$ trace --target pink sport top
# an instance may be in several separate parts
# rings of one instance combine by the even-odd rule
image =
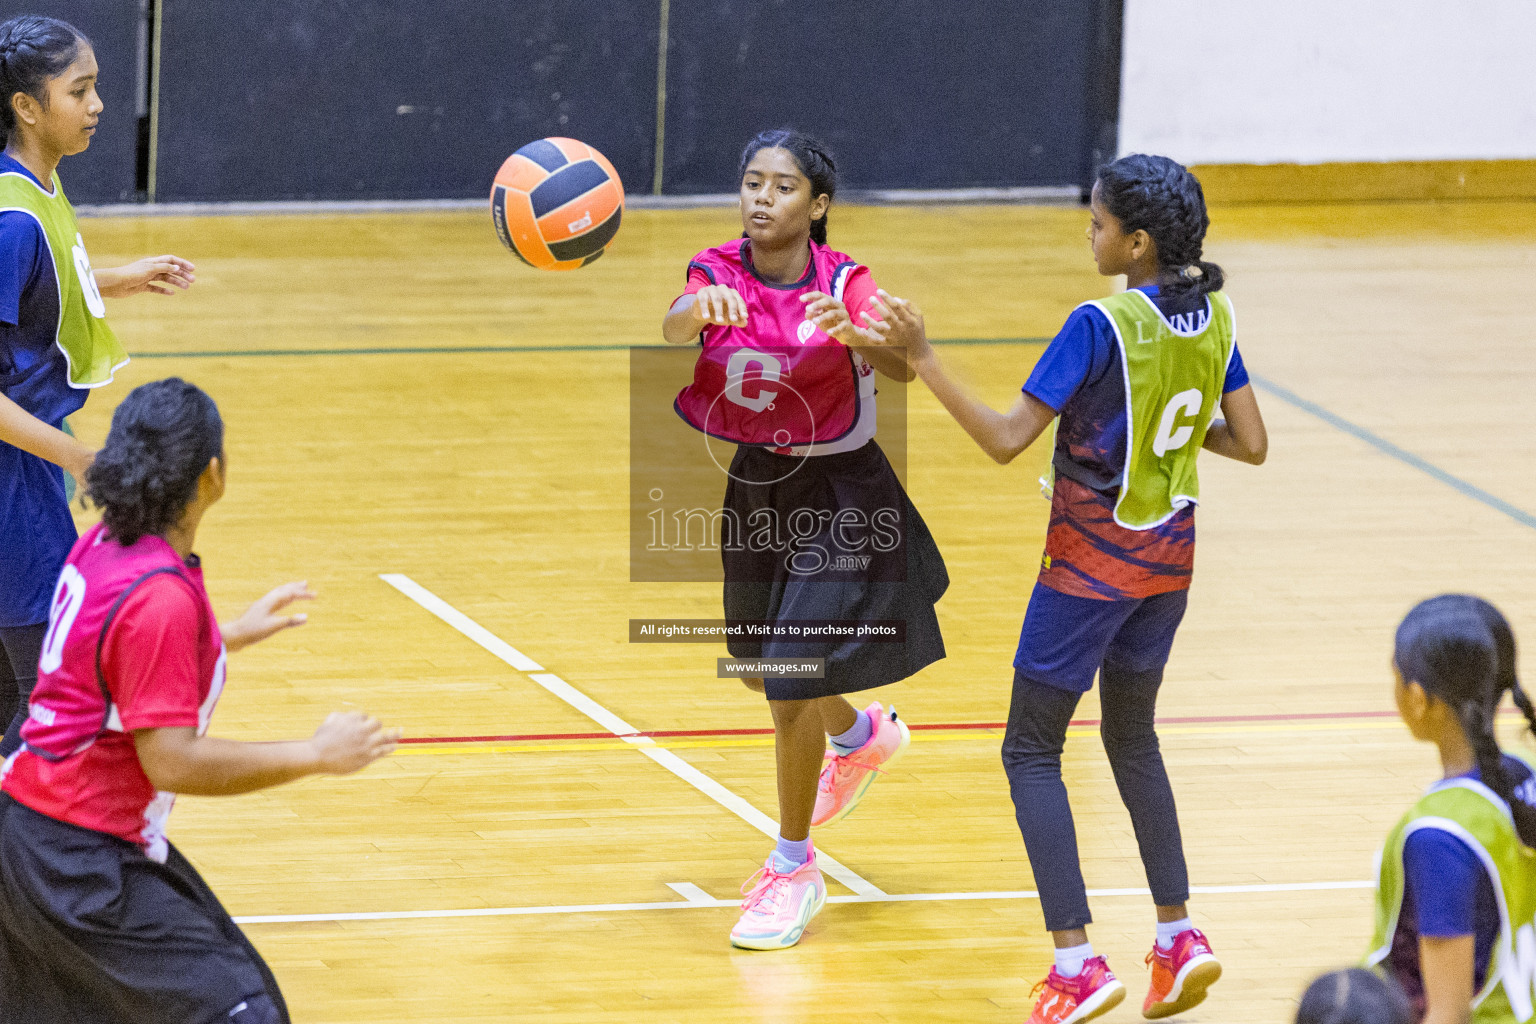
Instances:
[[[184,563],[161,536],[145,536],[126,548],[110,538],[100,523],[75,543],[56,586],[28,720],[22,730],[23,747],[5,763],[2,789],[20,803],[57,820],[120,837],[141,847],[150,859],[163,862],[168,852],[164,831],[175,795],[156,791],[139,762],[132,732],[144,728],[189,727],[205,732],[225,679],[225,650],[195,556]]]
[[[856,353],[809,323],[800,296],[818,290],[843,301],[856,323],[875,298],[876,286],[869,270],[842,253],[812,241],[806,273],[800,281],[784,285],[762,279],[752,264],[749,239],[736,239],[698,254],[691,260],[685,296],[712,284],[730,286],[742,296],[748,311],[746,326],[705,325],[693,383],[679,393],[674,408],[689,425],[715,437],[795,455],[820,455],[857,449],[873,438],[875,430],[875,388],[872,368]]]

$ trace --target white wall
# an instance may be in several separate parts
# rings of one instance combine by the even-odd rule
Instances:
[[[1165,154],[1186,163],[1247,163],[1522,158],[1536,157],[1536,0],[1126,0],[1119,151]]]

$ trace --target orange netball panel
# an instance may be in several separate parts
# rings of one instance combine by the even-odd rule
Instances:
[[[594,188],[548,214],[538,221],[539,232],[545,241],[552,244],[583,235],[604,222],[623,206],[623,193],[617,180],[610,180]]]
[[[544,140],[552,144],[562,152],[570,162],[576,162],[588,158],[593,155],[596,151],[586,144],[578,140],[560,137],[551,137]]]
[[[519,153],[515,153],[502,164],[495,177],[495,183],[522,192],[530,192],[548,176],[550,172],[532,160]]]
[[[612,164],[593,148],[578,140],[556,137],[532,141],[508,158],[496,175],[491,197],[491,215],[501,241],[526,263],[542,269],[565,270],[587,265],[601,256],[620,226],[624,201],[623,187]]]
[[[498,185],[493,188],[492,207],[498,230],[504,243],[525,262],[539,269],[557,269],[556,260],[541,237],[532,214],[531,202],[528,193]]]

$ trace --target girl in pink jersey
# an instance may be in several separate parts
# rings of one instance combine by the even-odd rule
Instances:
[[[664,318],[663,335],[672,344],[702,343],[693,383],[678,396],[676,410],[692,427],[739,444],[728,472],[721,543],[727,623],[894,622],[904,630],[903,642],[877,643],[846,636],[806,641],[732,638],[728,649],[735,658],[822,658],[824,678],[748,678],[748,687],[767,696],[775,725],[780,821],[778,846],[752,881],[731,941],[740,948],[769,949],[793,946],[826,897],[808,830],[847,815],[876,777],[910,742],[906,726],[876,700],[860,712],[842,694],[894,683],[945,655],[934,607],[949,583],[938,549],[875,440],[875,370],[902,382],[912,377],[898,351],[872,347],[882,336],[876,287],[868,270],[826,244],[827,211],[836,188],[835,164],[823,146],[795,131],[769,131],[752,139],[741,159],[740,202],[744,236],[697,254],[689,264],[687,289]]]
[[[353,773],[392,750],[399,735],[360,713],[332,714],[308,741],[244,744],[205,735],[223,685],[226,654],[305,621],[281,609],[311,595],[303,583],[277,588],[231,623],[216,622],[193,547],[202,516],[224,493],[223,425],[212,400],[193,385],[172,378],[139,387],[116,409],[107,442],[85,475],[89,495],[104,517],[72,547],[55,592],[22,747],[5,762],[0,805],[0,1002],[5,1018],[25,1007],[27,1020],[80,1022],[139,1021],[286,1024],[289,1015],[271,972],[193,867],[165,838],[165,825],[176,793],[233,796],[311,775]]]

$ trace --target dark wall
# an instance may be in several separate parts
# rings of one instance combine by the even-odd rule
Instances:
[[[90,147],[83,153],[64,159],[58,173],[67,195],[74,204],[131,201],[135,195],[138,128],[136,111],[141,70],[138,65],[138,32],[142,14],[135,0],[32,0],[13,9],[0,9],[0,21],[24,12],[62,19],[74,25],[92,40],[100,70],[98,92],[105,106]]]
[[[475,197],[486,193],[494,171],[511,151],[538,137],[565,134],[593,144],[614,162],[630,192],[650,192],[653,174],[659,0],[268,0],[164,0],[157,196],[165,201]],[[1122,0],[971,0],[947,4],[918,0],[670,0],[664,190],[670,194],[732,191],[742,143],[761,129],[791,124],[819,136],[834,150],[847,188],[934,188],[1087,184],[1098,162],[1114,154]]]
[[[300,199],[451,198],[487,195],[494,172],[509,154],[528,141],[556,134],[580,138],[609,156],[630,191],[648,191],[652,177],[658,20],[653,4],[608,0],[280,0],[164,0],[157,189],[161,201]]]
[[[819,137],[836,153],[842,182],[853,188],[940,188],[1077,184],[1083,177],[1083,152],[1091,142],[1089,86],[1099,4],[1053,0],[974,0],[946,3],[911,0],[673,0],[665,169],[666,191],[688,193],[734,191],[741,146],[758,130],[789,125]]]

